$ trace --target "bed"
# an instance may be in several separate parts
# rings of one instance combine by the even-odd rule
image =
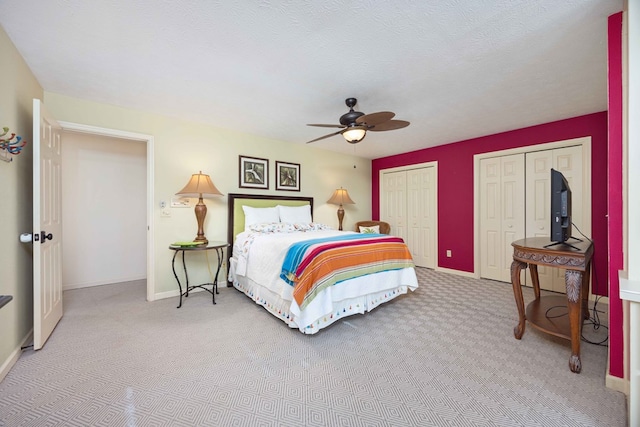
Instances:
[[[229,194],[228,235],[231,250],[228,255],[228,280],[230,284],[289,326],[305,334],[314,334],[338,320],[356,314],[363,314],[418,287],[414,265],[407,247],[401,239],[393,236],[339,231],[312,221],[313,198],[263,195]]]

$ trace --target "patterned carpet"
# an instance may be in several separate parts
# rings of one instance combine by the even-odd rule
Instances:
[[[477,426],[626,426],[625,395],[605,388],[606,347],[582,343],[582,374],[570,373],[568,366],[569,342],[543,335],[529,326],[520,342],[512,334],[518,317],[510,284],[470,279],[419,268],[420,289],[365,314],[347,318],[311,337],[290,329],[233,288],[221,288],[215,307],[207,293],[193,294],[176,310],[177,298],[145,303],[145,282],[133,282],[64,292],[65,316],[42,351],[27,350],[0,385],[0,426]],[[525,288],[525,301],[533,299],[532,292]]]

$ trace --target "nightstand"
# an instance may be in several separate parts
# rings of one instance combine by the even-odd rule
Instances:
[[[212,302],[216,305],[215,296],[218,292],[218,275],[223,262],[224,249],[228,247],[230,243],[219,241],[210,241],[206,244],[191,246],[178,246],[170,245],[169,249],[175,251],[172,261],[172,269],[179,288],[180,295],[179,309],[182,305],[182,297],[189,297],[189,292],[196,288],[201,288],[212,294]],[[217,269],[212,283],[204,283],[197,285],[190,285],[188,276],[187,267],[185,260],[185,253],[190,252],[194,252],[211,251],[215,251],[217,258]],[[182,255],[182,261],[185,277],[185,290],[183,290],[182,284],[176,272],[175,265],[176,258],[180,252]],[[207,286],[211,286],[210,290]]]

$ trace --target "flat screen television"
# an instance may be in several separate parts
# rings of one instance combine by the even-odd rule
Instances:
[[[551,204],[550,202],[551,214],[550,241],[556,243],[563,243],[572,237],[571,202],[571,191],[568,182],[562,173],[551,168]]]

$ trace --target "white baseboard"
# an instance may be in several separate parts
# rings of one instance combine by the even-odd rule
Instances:
[[[19,358],[22,352],[22,347],[27,343],[32,340],[33,330],[30,330],[20,344],[10,355],[4,362],[0,367],[0,382],[4,379],[11,369],[15,364]]]
[[[168,291],[154,294],[154,301],[157,300],[180,296],[179,295],[179,291],[177,290],[171,290],[173,291]]]
[[[84,288],[119,283],[128,282],[132,281],[145,280],[147,276],[143,275],[141,276],[131,277],[110,279],[106,280],[102,280],[94,282],[89,282],[70,284],[63,284],[63,291],[68,290]]]
[[[461,276],[469,278],[477,278],[477,277],[474,272],[469,272],[452,269],[444,268],[440,267],[436,267],[434,271],[447,273]]]
[[[605,379],[605,385],[606,387],[616,391],[621,392],[628,396],[630,391],[630,381],[625,379],[613,376],[607,373]]]

